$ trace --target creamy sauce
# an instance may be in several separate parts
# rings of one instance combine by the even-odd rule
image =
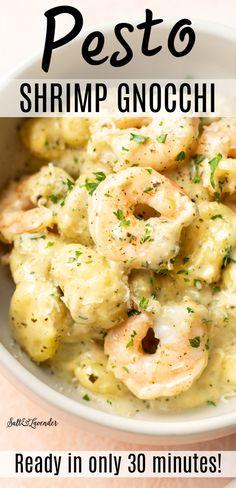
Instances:
[[[33,360],[51,369],[59,379],[71,385],[78,390],[78,396],[86,402],[94,399],[107,410],[111,410],[121,415],[137,415],[147,408],[151,412],[184,410],[206,405],[213,406],[222,398],[236,394],[236,265],[235,261],[236,231],[235,195],[223,195],[221,200],[213,198],[212,193],[201,183],[201,166],[197,167],[191,157],[174,168],[163,165],[162,174],[176,183],[197,205],[198,215],[181,233],[176,256],[162,264],[159,269],[132,269],[132,265],[126,266],[116,261],[108,260],[97,252],[89,230],[88,219],[88,207],[94,191],[108,174],[118,173],[129,164],[124,153],[121,168],[115,161],[117,130],[106,121],[102,127],[100,121],[93,121],[90,130],[87,118],[82,122],[51,120],[41,121],[27,121],[22,128],[22,140],[35,158],[41,158],[45,165],[54,157],[56,166],[64,169],[57,172],[50,166],[40,172],[27,191],[34,196],[34,206],[38,202],[52,212],[52,225],[33,234],[26,229],[14,236],[14,247],[10,257],[11,272],[17,287],[12,299],[10,311],[12,332],[15,338]],[[121,380],[115,377],[115,370],[107,369],[107,357],[104,352],[104,339],[110,328],[125,321],[131,309],[139,313],[145,311],[151,319],[159,314],[162,307],[169,303],[181,303],[186,297],[205,307],[206,314],[202,319],[208,330],[208,364],[202,373],[187,390],[179,394],[152,400],[140,400],[133,395]],[[130,225],[122,213],[116,212],[118,220],[113,232],[114,239],[122,239],[123,228]],[[187,152],[192,152],[195,146],[188,129],[188,140],[185,144]],[[145,149],[145,140],[138,139],[139,147],[142,156]],[[164,144],[167,138],[162,133],[158,141]],[[173,133],[171,151],[175,150],[176,142]],[[145,126],[145,139],[149,139],[148,126]],[[131,130],[123,136],[129,141]],[[144,238],[148,241],[150,237],[147,230]],[[148,218],[146,207],[142,215]]]

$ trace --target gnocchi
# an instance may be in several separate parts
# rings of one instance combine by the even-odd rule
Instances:
[[[146,406],[153,411],[182,409],[214,404],[224,397],[236,394],[236,284],[235,136],[236,118],[226,119],[170,118],[161,120],[151,117],[113,117],[108,114],[105,118],[42,118],[24,121],[20,131],[21,140],[29,152],[28,167],[32,174],[10,183],[0,198],[0,239],[10,247],[8,260],[16,288],[10,303],[10,324],[13,337],[34,362],[47,364],[59,377],[75,386],[81,399],[88,401],[90,397],[105,401],[106,408],[116,408],[117,412],[134,414]]]
[[[127,281],[127,276],[122,267],[118,264],[112,261],[107,260],[101,256],[94,250],[78,244],[62,244],[53,258],[51,268],[51,279],[63,290],[63,301],[69,309],[73,319],[77,323],[92,325],[101,328],[109,328],[122,321],[126,314],[129,297],[129,291]]]

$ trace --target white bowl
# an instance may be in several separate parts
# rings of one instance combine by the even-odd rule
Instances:
[[[5,374],[14,382],[39,402],[48,403],[51,411],[54,407],[74,422],[84,423],[88,428],[122,438],[127,441],[145,442],[151,444],[168,444],[185,443],[216,438],[236,431],[236,398],[232,398],[226,403],[221,402],[216,408],[206,407],[175,414],[166,414],[162,413],[152,416],[146,411],[143,416],[142,420],[117,416],[103,411],[93,401],[85,405],[75,398],[75,394],[69,390],[62,394],[60,382],[48,374],[35,364],[14,345],[9,333],[8,318],[9,301],[13,290],[13,285],[8,272],[1,267],[0,272],[0,341],[0,363]],[[182,78],[189,76],[196,78],[235,78],[234,63],[236,33],[219,25],[193,24],[198,38],[194,50],[186,57],[177,59],[168,54],[164,54],[164,49],[154,58],[145,58],[140,54],[141,32],[137,31],[129,35],[135,56],[128,66],[118,70],[113,68],[108,64],[96,67],[96,79],[119,78],[142,78],[144,72],[146,78]],[[19,119],[0,119],[1,174],[0,172],[0,183],[1,187],[22,168],[25,152],[19,143],[16,129]],[[77,40],[54,53],[48,78],[94,78],[94,69],[86,64],[81,58],[80,49],[83,36]],[[40,68],[41,60],[39,56],[12,75],[17,78],[41,78],[45,76]],[[164,46],[173,22],[165,23],[158,27],[153,35]],[[112,54],[117,47],[111,26],[103,30],[106,37],[106,54]],[[7,86],[0,89],[0,103],[6,95]]]

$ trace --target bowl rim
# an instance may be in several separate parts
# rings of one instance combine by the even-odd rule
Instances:
[[[42,381],[38,378],[25,367],[5,348],[3,344],[0,344],[0,362],[2,372],[7,371],[29,390],[31,390],[34,394],[61,411],[94,424],[118,431],[128,433],[145,435],[151,438],[158,437],[175,440],[197,436],[214,434],[215,437],[227,429],[233,431],[234,426],[236,432],[236,411],[216,415],[212,418],[181,420],[174,420],[170,422],[167,420],[144,420],[121,416],[111,413],[102,411],[88,405],[85,405],[59,392]],[[196,33],[199,32],[234,42],[236,41],[236,30],[221,24],[215,23],[210,24],[206,22],[193,19],[192,20]],[[40,51],[18,66],[8,74],[6,79],[0,81],[0,92],[4,91],[10,79],[19,77],[29,68],[41,58],[41,51]],[[114,23],[103,24],[96,26],[96,30],[102,29],[105,34],[111,32],[115,25],[115,21]],[[176,18],[168,17],[163,24],[159,28],[163,30],[171,27]],[[71,42],[74,44],[80,42],[93,28],[92,26],[84,30],[80,38]],[[131,19],[133,24],[141,20]]]
[[[97,424],[118,431],[129,433],[146,435],[150,437],[164,437],[173,439],[177,438],[210,434],[214,432],[217,434],[226,429],[235,426],[236,431],[236,411],[216,416],[212,418],[196,419],[184,421],[180,420],[169,421],[167,420],[146,420],[120,416],[112,413],[102,411],[88,405],[85,405],[59,392],[52,387],[46,384],[23,366],[10,352],[6,350],[4,346],[0,344],[0,363],[9,371],[10,375],[14,377],[18,380],[38,397],[41,397],[45,402],[50,404],[56,409],[94,424]]]

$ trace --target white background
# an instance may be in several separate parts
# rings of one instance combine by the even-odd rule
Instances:
[[[4,77],[29,58],[36,52],[42,52],[45,38],[46,20],[43,13],[50,8],[63,4],[73,5],[82,12],[84,19],[84,28],[121,20],[144,19],[145,8],[151,8],[156,16],[163,19],[172,16],[178,19],[185,17],[224,24],[236,28],[236,0],[0,0],[0,77]],[[58,35],[62,35],[69,28],[64,16],[64,21],[59,24]]]

